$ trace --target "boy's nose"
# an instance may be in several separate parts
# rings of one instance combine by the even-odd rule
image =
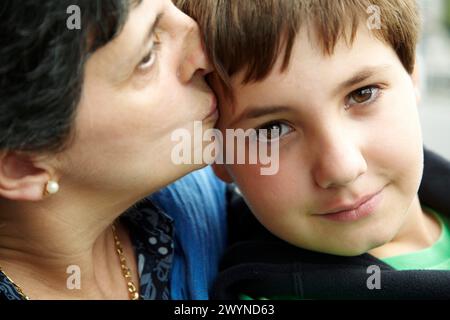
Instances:
[[[350,184],[367,171],[367,164],[358,146],[352,140],[346,140],[343,136],[330,135],[330,137],[318,145],[318,150],[313,171],[314,178],[317,185],[324,189],[344,187]]]

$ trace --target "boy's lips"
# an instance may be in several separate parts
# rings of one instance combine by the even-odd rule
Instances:
[[[324,210],[324,212],[317,214],[320,216],[327,219],[335,221],[353,221],[369,215],[374,212],[379,205],[383,197],[382,191],[385,189],[383,188],[377,192],[360,197],[358,200],[350,204],[342,204],[336,205],[329,209]]]

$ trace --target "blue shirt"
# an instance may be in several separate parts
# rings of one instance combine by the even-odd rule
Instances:
[[[174,221],[175,236],[174,243],[175,248],[173,265],[171,275],[171,298],[176,300],[197,299],[205,300],[209,297],[208,292],[218,272],[219,260],[224,253],[226,242],[226,184],[220,181],[214,174],[210,166],[189,175],[157,193],[151,196],[152,200],[160,206]]]

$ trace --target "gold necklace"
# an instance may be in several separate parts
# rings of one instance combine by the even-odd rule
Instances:
[[[20,287],[3,271],[1,267],[0,266],[0,271],[9,281],[15,288],[16,290],[19,294],[24,300],[30,300],[30,298],[26,295],[25,295]]]
[[[113,223],[112,228],[115,243],[116,251],[118,255],[119,259],[121,265],[122,273],[127,283],[127,287],[129,295],[130,300],[139,300],[140,296],[135,284],[134,283],[132,279],[131,272],[130,268],[128,267],[127,263],[121,243],[117,235],[115,223]]]
[[[112,228],[113,235],[115,244],[116,252],[118,255],[121,266],[122,273],[127,283],[127,287],[130,300],[139,300],[140,296],[136,287],[132,279],[131,272],[127,264],[126,260],[121,243],[117,235],[115,223],[113,223]],[[23,292],[22,288],[18,285],[3,271],[0,266],[0,271],[10,282],[15,288],[22,298],[26,300],[30,300],[30,298]]]

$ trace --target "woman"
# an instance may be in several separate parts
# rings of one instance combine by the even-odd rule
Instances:
[[[177,165],[170,159],[174,143],[170,134],[181,127],[193,133],[195,121],[202,121],[203,128],[211,128],[217,119],[214,96],[202,77],[211,69],[202,48],[198,30],[194,21],[175,8],[170,0],[124,1],[120,0],[90,1],[60,0],[25,1],[4,0],[0,6],[0,102],[0,297],[10,299],[168,299],[170,294],[168,277],[173,261],[173,222],[147,199],[128,209],[139,200],[203,165]],[[75,28],[68,22],[75,18]]]

